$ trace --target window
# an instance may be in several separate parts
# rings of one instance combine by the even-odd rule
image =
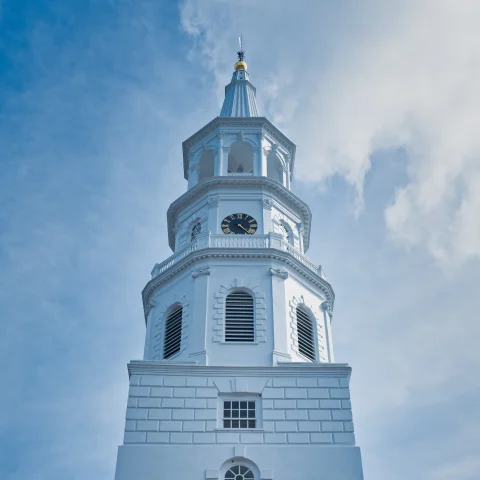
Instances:
[[[257,428],[257,415],[256,400],[223,400],[223,428]]]
[[[241,141],[235,143],[231,146],[229,155],[228,156],[228,174],[253,174],[253,152],[252,148],[248,143]]]
[[[225,475],[225,480],[253,480],[254,476],[253,472],[247,466],[241,465],[234,465],[228,469]]]
[[[225,323],[225,342],[254,342],[255,338],[254,323],[254,301],[251,295],[242,291],[235,291],[226,296]]]
[[[191,241],[193,242],[201,232],[201,226],[200,222],[196,222],[192,228],[191,233]]]
[[[215,155],[212,150],[206,150],[202,155],[199,160],[199,172],[198,181],[200,182],[214,176],[214,171]]]
[[[165,324],[164,349],[163,354],[163,358],[167,359],[171,357],[180,351],[181,344],[182,324],[182,315],[183,309],[180,305],[171,311],[168,315]]]
[[[315,361],[315,352],[314,331],[312,318],[311,314],[301,307],[299,305],[296,309],[297,330],[298,338],[299,352],[310,360]]]
[[[275,153],[276,152],[271,152],[267,158],[267,176],[272,179],[279,182],[279,183],[283,184],[283,167],[281,162],[279,158]]]
[[[280,227],[281,233],[284,238],[288,243],[290,239],[290,233],[286,226],[282,223],[281,222]]]

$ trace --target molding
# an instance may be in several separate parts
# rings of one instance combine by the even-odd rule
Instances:
[[[162,359],[163,352],[164,330],[165,319],[168,313],[174,305],[182,305],[182,326],[180,351],[175,354],[172,359],[179,355],[186,349],[187,345],[189,321],[189,303],[185,295],[181,296],[174,294],[170,303],[166,304],[162,312],[160,312],[155,318],[154,316],[153,324],[148,327],[152,329],[152,344],[150,350],[150,355],[156,360]]]
[[[201,276],[208,275],[210,275],[211,271],[209,266],[205,268],[192,271],[191,275],[193,278],[197,278]]]
[[[205,471],[205,480],[218,480],[219,478],[219,470],[217,469],[208,469],[206,470]]]
[[[333,315],[333,312],[329,305],[327,301],[324,301],[321,305],[322,310],[326,311],[331,319],[332,319]]]
[[[269,380],[265,378],[247,377],[249,378],[227,378],[219,378],[212,380],[220,395],[221,394],[241,393],[248,394],[261,395]]]
[[[271,198],[267,197],[262,197],[262,204],[264,209],[268,210],[272,210],[273,206],[273,202]]]
[[[299,305],[306,307],[315,321],[313,326],[314,328],[314,335],[316,340],[315,345],[315,352],[316,362],[327,362],[328,360],[325,354],[325,348],[324,344],[326,340],[324,331],[325,329],[323,318],[321,321],[315,313],[315,307],[306,304],[303,295],[299,297],[294,297],[289,302],[290,329],[291,346],[292,350],[296,352],[299,357],[306,358],[299,352],[298,345],[297,319],[296,310]]]
[[[181,212],[201,197],[207,195],[207,203],[214,201],[209,199],[216,195],[209,195],[216,188],[243,189],[258,189],[260,194],[267,193],[271,195],[276,196],[298,215],[304,228],[303,232],[304,252],[308,250],[310,238],[310,226],[312,218],[311,212],[309,206],[298,197],[280,183],[267,177],[257,176],[225,176],[212,177],[199,183],[187,191],[171,204],[167,212],[169,246],[173,251],[175,248],[175,238],[171,226],[175,224]],[[265,199],[272,201],[276,200],[262,194]],[[269,209],[271,208],[267,202],[264,207]]]
[[[313,272],[289,253],[285,251],[272,248],[266,248],[244,249],[240,252],[232,248],[206,248],[193,251],[169,269],[153,278],[147,283],[142,292],[145,316],[145,319],[150,311],[149,302],[157,288],[197,261],[212,258],[225,258],[229,259],[236,258],[268,258],[281,261],[292,268],[308,281],[321,290],[325,296],[329,311],[333,312],[335,296],[334,292],[330,284],[319,275]]]
[[[293,369],[297,377],[316,375],[320,377],[350,378],[351,368],[348,364],[342,363],[332,363],[290,362],[280,363],[276,366],[267,367],[239,366],[211,366],[197,365],[193,362],[153,361],[132,360],[127,366],[129,375],[168,375],[227,377],[266,377],[270,378],[275,377],[291,377]]]
[[[289,273],[285,270],[281,269],[275,269],[270,267],[269,270],[269,271],[272,276],[276,276],[282,278],[282,279],[286,279],[289,277]]]
[[[217,195],[212,195],[207,197],[207,204],[209,209],[211,209],[216,208],[219,204],[219,196]]]

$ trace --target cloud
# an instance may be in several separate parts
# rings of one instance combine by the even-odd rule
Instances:
[[[369,1],[360,3],[347,2],[334,6],[327,3],[306,2],[301,9],[297,5],[263,2],[253,13],[248,2],[225,3],[219,0],[206,4],[197,0],[183,2],[182,23],[185,31],[196,39],[196,48],[203,52],[219,84],[226,81],[218,79],[233,49],[232,30],[243,31],[252,61],[252,69],[264,112],[282,125],[286,125],[299,146],[298,179],[321,185],[328,178],[340,175],[357,191],[357,214],[362,210],[365,179],[372,166],[372,156],[381,152],[378,162],[387,160],[400,148],[407,153],[407,183],[399,183],[391,194],[391,201],[383,206],[386,225],[391,238],[403,246],[421,246],[437,259],[446,262],[459,262],[480,257],[480,197],[475,187],[480,179],[480,92],[478,85],[480,70],[480,32],[476,21],[480,15],[480,4],[474,0],[466,0],[459,3],[452,0],[391,2]]]

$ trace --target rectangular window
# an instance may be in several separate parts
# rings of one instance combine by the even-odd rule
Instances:
[[[254,400],[223,400],[223,428],[257,428],[257,402]]]

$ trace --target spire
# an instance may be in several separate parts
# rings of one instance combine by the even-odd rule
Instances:
[[[249,75],[247,71],[247,63],[244,61],[245,57],[245,53],[243,49],[243,45],[242,36],[239,36],[239,44],[240,48],[237,53],[238,59],[234,66],[234,71],[231,82],[225,88],[225,99],[220,113],[220,117],[257,117],[258,115],[255,96],[256,90],[254,86],[249,82]]]

